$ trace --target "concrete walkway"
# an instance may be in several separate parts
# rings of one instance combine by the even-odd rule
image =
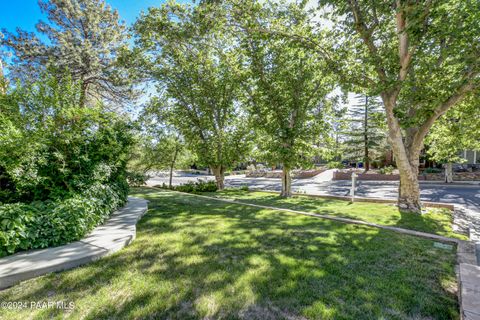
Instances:
[[[6,288],[24,280],[32,278],[52,272],[70,269],[96,260],[104,256],[118,251],[133,241],[136,235],[136,223],[144,215],[147,210],[147,200],[137,198],[129,197],[127,205],[113,213],[106,223],[96,228],[87,236],[82,240],[70,243],[66,245],[44,249],[21,252],[0,259],[0,289]]]

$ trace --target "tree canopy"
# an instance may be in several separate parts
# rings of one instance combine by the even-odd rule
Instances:
[[[47,21],[39,21],[36,25],[37,33],[46,37],[49,41],[43,41],[36,34],[22,30],[18,28],[15,33],[4,29],[5,37],[1,43],[14,51],[13,64],[10,71],[10,78],[19,79],[23,82],[31,82],[39,79],[39,75],[48,68],[57,70],[59,76],[67,76],[81,82],[81,105],[103,101],[122,103],[127,101],[132,96],[132,87],[126,72],[118,60],[118,55],[127,45],[128,34],[125,25],[119,19],[118,12],[114,10],[103,0],[39,0],[40,10],[47,16]]]
[[[305,9],[305,4],[267,3],[263,5],[252,3],[249,7],[243,3],[237,5],[246,12],[237,17],[238,32],[242,34],[242,48],[246,53],[249,76],[244,86],[249,101],[248,109],[255,127],[262,133],[259,148],[267,152],[270,162],[277,162],[283,166],[282,196],[291,196],[291,183],[290,170],[306,162],[311,158],[315,139],[324,131],[327,124],[325,120],[330,109],[327,96],[333,89],[333,81],[325,66],[325,61],[317,56],[312,54],[298,41],[273,34],[268,34],[264,30],[271,29],[277,32],[292,32],[303,37],[313,37],[312,28],[309,23],[310,15]],[[234,6],[234,11],[238,8]]]
[[[152,8],[136,22],[135,27],[137,34],[136,43],[142,55],[138,60],[140,68],[155,80],[160,94],[153,98],[149,105],[150,111],[158,113],[159,117],[172,126],[184,137],[190,149],[196,153],[198,163],[209,167],[216,176],[218,188],[223,189],[224,172],[246,157],[249,149],[251,130],[246,125],[246,115],[240,106],[242,102],[240,91],[240,82],[242,77],[241,58],[237,50],[238,46],[218,26],[220,22],[211,20],[209,10],[214,8],[207,5],[194,7],[172,3],[168,3],[159,8]]]
[[[388,126],[388,135],[400,173],[399,202],[402,208],[414,211],[420,211],[418,179],[419,156],[424,144],[425,137],[436,120],[454,106],[478,90],[480,86],[480,46],[480,4],[476,2],[451,0],[418,2],[398,0],[393,2],[320,0],[319,4],[323,11],[323,19],[331,21],[329,29],[322,35],[338,39],[337,45],[332,48],[325,47],[322,41],[311,41],[305,38],[301,38],[302,43],[308,45],[323,57],[329,59],[330,65],[338,74],[341,82],[347,87],[366,87],[374,94],[381,96],[385,109]]]

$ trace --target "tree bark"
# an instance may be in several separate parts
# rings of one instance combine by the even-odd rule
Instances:
[[[453,183],[453,164],[450,162],[445,165],[445,182],[448,183]]]
[[[219,191],[224,189],[224,170],[223,166],[219,166],[213,167],[212,165],[211,170],[215,177],[216,185]]]
[[[80,98],[79,100],[80,108],[84,108],[86,104],[86,97],[88,88],[88,84],[83,81],[82,81],[81,85]]]
[[[400,174],[399,196],[398,201],[398,205],[400,209],[417,213],[421,212],[420,192],[418,180],[418,175],[414,174],[411,174],[413,170],[406,172],[403,170],[399,170]]]
[[[396,103],[396,97],[389,96],[385,94],[381,96],[385,106],[388,126],[388,138],[392,147],[400,177],[399,193],[398,200],[398,206],[403,210],[417,213],[421,213],[421,207],[420,194],[418,180],[418,173],[420,152],[423,147],[423,139],[419,144],[415,139],[415,132],[407,130],[405,140],[403,138],[399,122],[395,116],[393,110]]]
[[[292,196],[291,185],[291,181],[290,168],[289,168],[284,165],[282,171],[282,190],[280,196],[283,197],[287,198]]]

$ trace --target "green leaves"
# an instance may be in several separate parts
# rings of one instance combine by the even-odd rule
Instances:
[[[194,152],[197,157],[197,164],[213,167],[221,166],[227,169],[243,159],[248,152],[251,133],[245,114],[241,108],[242,98],[240,82],[243,76],[241,63],[242,58],[238,50],[238,42],[224,30],[222,5],[217,7],[206,4],[193,7],[172,2],[169,2],[159,8],[150,8],[147,14],[140,17],[135,26],[137,46],[143,54],[141,68],[155,81],[159,89],[159,96],[151,100],[147,113],[156,114],[159,122],[172,126],[184,138],[188,148]]]
[[[80,98],[78,93],[79,87],[77,83],[65,80],[58,81],[55,76],[45,75],[44,81],[29,85],[19,86],[10,94],[3,107],[0,122],[6,125],[0,128],[0,171],[2,178],[8,177],[5,182],[1,181],[0,201],[5,202],[41,200],[62,198],[83,189],[96,182],[109,183],[124,175],[125,168],[130,148],[134,142],[130,124],[121,117],[113,113],[102,111],[102,108],[77,108]]]
[[[427,147],[427,152],[432,160],[439,162],[448,162],[452,163],[466,161],[459,154],[461,150],[480,150],[480,120],[478,116],[478,110],[479,96],[472,95],[455,108],[450,110],[434,124],[427,137],[425,142]]]
[[[14,79],[18,79],[28,83],[39,79],[44,71],[49,68],[55,69],[58,78],[70,77],[82,82],[81,95],[81,105],[94,105],[100,101],[123,103],[132,97],[133,92],[127,70],[118,61],[118,52],[123,51],[127,43],[128,36],[125,25],[119,21],[118,13],[109,6],[102,0],[51,0],[39,2],[40,8],[47,18],[47,22],[41,20],[36,26],[37,32],[49,41],[43,41],[33,33],[17,30],[17,34],[6,31],[6,38],[0,42],[13,50],[15,63],[12,67],[9,76]]]
[[[105,221],[112,212],[126,202],[128,188],[121,183],[114,183],[110,185],[94,184],[81,193],[77,193],[68,199],[46,202],[34,202],[30,204],[17,203],[0,205],[0,256],[11,254],[15,251],[56,246],[80,239],[99,224]]]
[[[239,16],[236,22],[238,26],[237,32],[242,34],[241,40],[249,70],[248,89],[250,99],[248,109],[255,127],[260,132],[261,140],[258,145],[268,156],[269,163],[280,163],[290,168],[294,167],[307,160],[313,146],[313,142],[324,130],[329,107],[327,94],[333,90],[334,82],[324,63],[297,39],[310,38],[314,36],[309,21],[311,17],[302,5],[268,2],[261,6],[239,4],[233,9],[240,11],[248,6],[248,15]]]

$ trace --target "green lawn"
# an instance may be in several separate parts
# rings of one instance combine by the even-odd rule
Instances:
[[[149,210],[139,223],[137,237],[133,244],[119,252],[87,266],[30,280],[0,293],[0,301],[29,301],[62,300],[75,302],[75,308],[68,312],[52,309],[40,310],[0,311],[0,319],[57,318],[68,316],[74,319],[144,319],[392,319],[458,319],[458,304],[456,298],[455,251],[435,248],[432,241],[369,227],[352,225],[285,212],[266,210],[154,189],[141,188],[133,190],[133,195],[150,199]]]
[[[248,203],[285,208],[322,214],[350,218],[383,225],[393,226],[436,234],[444,236],[466,240],[469,239],[464,235],[455,233],[452,229],[452,218],[451,211],[447,209],[433,208],[429,208],[426,214],[418,215],[400,211],[396,206],[388,204],[361,202],[352,203],[344,200],[338,200],[325,198],[301,196],[297,196],[290,198],[281,198],[276,194],[267,192],[245,191],[237,189],[226,189],[226,190],[214,193],[207,193],[204,195],[233,199]]]

